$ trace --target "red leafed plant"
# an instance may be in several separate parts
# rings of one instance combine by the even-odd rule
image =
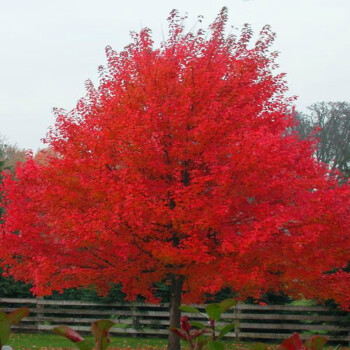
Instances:
[[[322,350],[327,340],[325,337],[317,335],[313,336],[303,343],[298,333],[294,333],[292,336],[286,339],[278,346],[277,350]]]
[[[295,297],[333,298],[345,308],[350,307],[349,274],[345,271],[350,253],[349,185],[341,186],[329,174],[326,166],[315,161],[313,141],[302,140],[294,133],[291,101],[283,96],[287,88],[283,76],[274,74],[276,54],[269,50],[274,37],[268,26],[264,27],[255,45],[249,43],[253,32],[245,25],[240,36],[226,35],[227,10],[223,9],[208,30],[185,33],[182,20],[174,10],[170,15],[169,38],[155,49],[149,28],[133,35],[133,42],[120,54],[107,47],[107,68],[100,68],[100,86],[96,89],[87,81],[87,96],[70,112],[56,109],[56,125],[50,130],[46,139],[50,152],[39,161],[29,158],[27,162],[18,166],[14,175],[5,174],[2,189],[5,213],[1,227],[0,250],[1,263],[7,274],[33,285],[33,293],[43,295],[73,287],[94,286],[102,294],[107,292],[112,283],[121,283],[130,300],[141,294],[150,301],[156,301],[153,295],[155,282],[169,283],[171,304],[171,327],[179,327],[181,296],[185,302],[200,302],[207,293],[214,293],[229,286],[242,298],[270,291],[284,292]],[[177,341],[170,335],[172,345]]]
[[[109,333],[109,329],[116,325],[113,321],[109,320],[98,320],[92,323],[91,328],[92,333],[95,339],[85,339],[77,332],[71,328],[66,326],[57,326],[53,328],[53,332],[57,334],[65,337],[70,340],[81,350],[106,350],[108,347],[110,342]]]
[[[219,303],[208,304],[205,309],[205,313],[201,313],[196,307],[183,305],[180,308],[181,311],[195,314],[201,314],[206,317],[208,321],[208,325],[203,324],[202,322],[194,321],[189,321],[188,316],[181,316],[180,328],[170,328],[171,332],[177,335],[189,344],[190,350],[202,350],[205,346],[212,350],[224,350],[224,344],[222,340],[224,336],[235,328],[235,323],[227,324],[223,327],[218,328],[216,322],[220,319],[222,314],[232,307],[236,305],[236,301],[232,299],[227,299]]]
[[[180,328],[171,328],[170,330],[181,338],[188,343],[191,350],[197,350],[202,349],[202,348],[205,344],[205,342],[201,340],[200,336],[206,333],[208,333],[211,331],[208,329],[191,329],[191,324],[190,324],[187,316],[182,316],[180,322]]]

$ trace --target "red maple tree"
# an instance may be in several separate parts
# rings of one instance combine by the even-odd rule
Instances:
[[[131,301],[138,293],[155,302],[153,284],[162,281],[171,285],[171,327],[177,327],[179,321],[178,306],[181,301],[198,303],[206,293],[214,293],[228,285],[242,297],[257,297],[267,291],[285,292],[294,297],[333,298],[345,308],[350,308],[349,275],[345,270],[350,254],[349,185],[339,186],[327,171],[327,167],[313,159],[314,145],[310,140],[301,140],[293,131],[294,121],[290,114],[292,101],[285,97],[286,86],[282,76],[274,73],[276,54],[268,50],[275,36],[265,27],[255,45],[250,44],[252,32],[246,25],[238,38],[224,33],[227,14],[224,8],[210,28],[210,36],[200,29],[197,33],[185,33],[182,20],[175,11],[170,15],[170,38],[155,49],[148,28],[133,36],[134,41],[120,54],[107,47],[108,68],[100,70],[100,85],[97,89],[87,82],[87,97],[79,101],[75,109],[68,113],[58,109],[56,123],[46,138],[52,153],[43,161],[30,160],[18,166],[14,176],[6,174],[3,186],[4,204],[6,208],[1,238],[1,262],[7,273],[20,280],[32,283],[34,294],[43,295],[73,287],[95,286],[102,293],[107,292],[112,283],[120,283]]]

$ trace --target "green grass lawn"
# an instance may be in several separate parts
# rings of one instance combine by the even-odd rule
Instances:
[[[54,348],[67,349],[76,349],[73,343],[66,339],[57,335],[43,334],[31,334],[12,334],[8,345],[11,345],[15,350],[34,349],[50,349]],[[136,349],[164,349],[167,343],[167,339],[150,339],[115,337],[111,337],[110,349],[123,349],[127,348]]]
[[[54,349],[59,350],[66,349],[77,349],[71,341],[57,335],[45,334],[32,334],[26,333],[16,334],[12,334],[8,345],[11,345],[15,350],[36,349],[41,349],[45,350]],[[124,337],[111,337],[111,343],[109,348],[110,350],[117,349],[127,349],[162,350],[166,349],[167,343],[167,339],[140,338]],[[255,343],[250,342],[240,343],[233,341],[225,342],[225,349],[230,350],[236,350],[251,349]],[[267,344],[268,346],[267,350],[276,350],[276,344]],[[345,350],[350,348],[342,347],[337,350]],[[332,349],[335,347],[331,345],[327,349]],[[183,349],[188,348],[183,344]]]
[[[34,349],[73,349],[77,349],[72,342],[60,336],[52,334],[35,334],[25,333],[17,334],[15,333],[11,335],[9,343],[15,350]],[[111,336],[111,343],[108,349],[125,349],[164,350],[167,346],[167,339],[140,338],[124,337],[115,337]],[[229,350],[234,349],[248,349],[252,347],[252,343],[238,343],[230,341],[225,344],[225,348]],[[181,348],[186,349],[187,348],[185,344]],[[273,346],[267,350],[271,350],[275,347]],[[87,335],[86,338],[90,338]]]

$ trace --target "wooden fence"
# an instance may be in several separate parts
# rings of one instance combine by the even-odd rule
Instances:
[[[16,328],[21,331],[29,331],[33,332],[42,331],[49,332],[55,325],[64,324],[70,326],[76,330],[83,332],[89,332],[91,323],[95,320],[103,318],[113,319],[118,325],[110,332],[121,335],[163,337],[167,336],[169,324],[169,304],[119,303],[97,303],[78,301],[65,301],[34,299],[18,299],[0,298],[0,309],[6,312],[12,311],[18,307],[26,306],[30,308],[30,315],[21,322]],[[278,340],[286,338],[295,332],[299,332],[302,338],[307,338],[315,334],[326,335],[329,341],[350,343],[350,314],[329,309],[319,306],[306,306],[270,305],[264,306],[239,303],[236,307],[223,314],[221,325],[233,321],[236,325],[234,332],[227,334],[228,338],[234,338],[244,340]],[[193,320],[203,320],[204,316],[196,314],[187,314]],[[204,305],[195,305],[202,310]]]

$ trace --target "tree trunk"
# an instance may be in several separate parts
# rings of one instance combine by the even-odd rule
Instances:
[[[171,275],[170,299],[170,328],[180,328],[180,318],[181,314],[179,308],[181,304],[181,297],[182,287],[184,279],[184,276],[175,275]],[[168,350],[180,350],[180,340],[177,335],[170,331],[168,339]]]

